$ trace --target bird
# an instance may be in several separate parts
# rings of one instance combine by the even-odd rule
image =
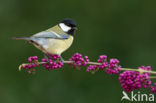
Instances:
[[[65,51],[72,45],[74,38],[75,32],[77,29],[76,22],[70,18],[65,18],[56,25],[48,29],[41,32],[35,34],[29,37],[15,37],[12,39],[17,40],[25,40],[32,44],[37,48],[43,52],[45,54],[54,54],[58,55],[62,58],[63,61],[63,58],[61,56],[61,54]]]

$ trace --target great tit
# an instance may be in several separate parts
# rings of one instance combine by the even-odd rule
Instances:
[[[49,28],[49,29],[35,34],[30,37],[16,37],[13,39],[18,40],[25,40],[29,42],[30,43],[31,43],[37,48],[46,54],[46,53],[51,54],[56,54],[61,56],[62,53],[70,47],[73,41],[76,29],[77,29],[75,21],[74,21],[71,19],[67,18],[67,19],[62,20],[60,23],[53,27]]]

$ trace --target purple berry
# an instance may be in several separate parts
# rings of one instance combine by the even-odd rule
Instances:
[[[73,65],[73,68],[82,66],[86,66],[89,61],[88,56],[84,56],[84,59],[81,54],[77,53],[76,53],[72,56],[73,57],[69,59],[69,61],[73,61],[73,63],[68,63],[71,65]]]
[[[140,74],[139,72],[133,71],[126,71],[122,73],[121,73],[119,77],[120,82],[122,87],[125,91],[130,92],[134,90],[135,89],[146,88],[150,87],[151,83],[150,78],[149,80],[149,75],[146,73]],[[144,69],[147,67],[139,67],[139,69]],[[148,70],[150,70],[149,68]]]

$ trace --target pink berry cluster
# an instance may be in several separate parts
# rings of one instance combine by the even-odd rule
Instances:
[[[144,71],[151,71],[151,67],[149,66],[144,66],[138,67],[138,69],[133,71],[132,68],[130,72],[130,70],[126,70],[122,68],[121,67],[119,64],[119,60],[114,58],[107,60],[107,56],[105,55],[101,55],[97,61],[98,62],[90,62],[88,56],[81,56],[83,55],[79,53],[75,53],[69,60],[70,61],[61,61],[60,56],[58,55],[54,55],[46,54],[47,58],[43,58],[41,62],[38,62],[38,58],[37,56],[29,57],[28,60],[29,63],[28,64],[24,64],[22,65],[24,69],[30,73],[34,72],[35,70],[34,68],[40,64],[49,71],[52,70],[62,68],[63,64],[64,63],[68,63],[68,64],[73,66],[73,68],[78,68],[82,66],[84,67],[88,65],[86,64],[92,64],[87,67],[86,71],[94,73],[99,70],[104,70],[106,74],[119,74],[119,77],[119,80],[121,84],[121,86],[126,92],[130,92],[136,89],[145,88],[150,88],[152,92],[156,94],[156,83],[155,83],[152,85],[149,75],[150,77],[150,73],[144,73]],[[124,70],[124,72],[120,73],[120,75],[119,72],[120,70]]]
[[[84,59],[81,54],[77,53],[76,53],[71,57],[72,58],[68,60],[72,62],[73,63],[68,63],[73,66],[73,68],[79,67],[82,66],[86,66],[89,61],[89,60],[88,56],[84,56]]]
[[[102,55],[98,57],[100,58],[97,60],[97,62],[102,64],[98,65],[90,65],[88,66],[86,71],[88,72],[92,71],[93,72],[97,71],[99,69],[103,70],[104,69],[107,75],[108,74],[118,74],[120,70],[121,66],[117,64],[119,64],[119,61],[118,60],[113,58],[109,60],[111,61],[108,62],[107,60],[107,56],[106,55]]]
[[[146,70],[147,71],[151,71],[151,66],[140,66],[142,67],[138,67],[138,69]],[[151,74],[149,73],[145,73],[149,75]]]
[[[42,66],[48,70],[48,71],[56,69],[62,68],[63,64],[62,60],[61,62],[60,60],[60,56],[58,55],[52,55],[54,54],[50,55],[51,54],[46,54],[48,58],[48,60],[45,58],[41,59],[43,60],[41,61],[46,63],[42,63]]]
[[[38,63],[38,57],[36,56],[32,56],[34,57],[29,57],[28,60],[29,64],[27,64],[23,65],[23,68],[27,71],[29,72],[27,73],[31,73],[35,71],[35,69],[34,68],[39,65],[38,64],[37,61]]]
[[[122,73],[121,73],[119,77],[120,82],[122,87],[125,91],[130,92],[134,90],[135,89],[146,88],[150,87],[151,83],[151,80],[149,78],[149,74],[145,73],[141,74],[139,72],[135,71],[126,71]],[[148,71],[152,70],[150,68],[150,66],[144,67],[146,66],[141,66],[143,67],[139,67],[139,69],[148,70]]]
[[[156,83],[153,84],[155,85],[150,86],[151,92],[155,94],[156,94]]]

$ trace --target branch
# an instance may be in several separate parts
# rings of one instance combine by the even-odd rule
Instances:
[[[99,70],[104,70],[106,74],[119,74],[119,79],[122,87],[125,91],[130,92],[134,90],[135,89],[146,88],[150,88],[152,92],[156,94],[156,84],[155,82],[153,86],[151,80],[152,79],[156,79],[156,76],[152,76],[149,74],[156,74],[156,72],[155,71],[151,71],[151,67],[149,66],[142,66],[137,69],[127,68],[122,68],[120,67],[118,59],[113,58],[108,61],[106,55],[101,55],[97,61],[97,62],[90,62],[87,56],[82,57],[82,55],[78,53],[76,53],[68,60],[70,61],[60,61],[60,56],[58,55],[51,55],[47,54],[48,58],[49,59],[43,58],[41,62],[38,61],[38,57],[37,56],[31,57],[28,58],[28,63],[24,63],[19,66],[19,70],[20,72],[22,67],[23,68],[30,73],[34,73],[35,70],[34,67],[41,65],[46,69],[49,71],[52,70],[60,68],[65,64],[68,64],[73,66],[73,68],[78,68],[79,70],[81,66],[86,67],[87,67],[86,71],[89,72],[94,73]],[[123,71],[121,74],[120,71]],[[135,71],[137,72],[132,72]]]
[[[156,74],[156,72],[154,71],[149,71],[141,69],[137,69],[127,68],[120,68],[121,71],[136,71],[142,73],[140,74],[145,73]],[[87,65],[102,65],[102,63],[94,62],[88,62]],[[19,66],[19,71],[21,71],[21,68],[25,65],[31,64],[29,63],[24,63]],[[72,65],[73,61],[61,61],[65,64],[67,64],[71,63]],[[44,64],[49,62],[38,62],[39,65]],[[152,77],[152,79],[153,79],[153,78]]]

